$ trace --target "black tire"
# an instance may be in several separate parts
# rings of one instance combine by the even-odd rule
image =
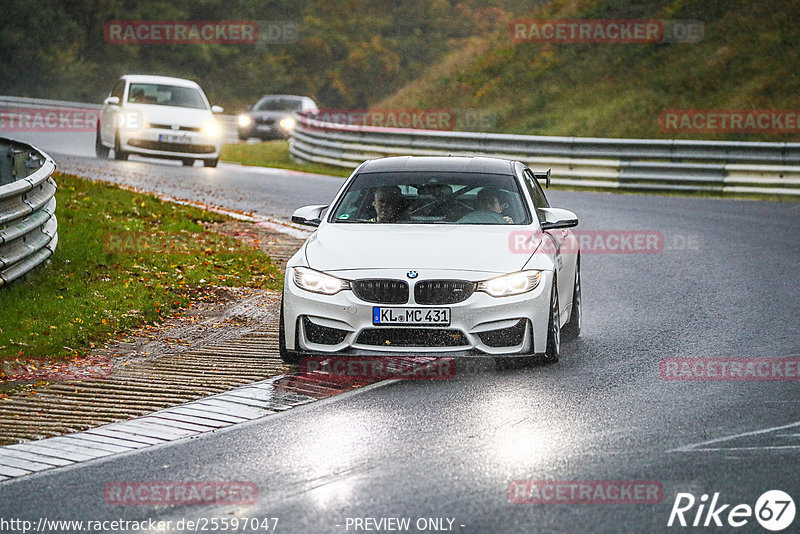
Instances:
[[[551,291],[550,308],[548,323],[548,328],[546,350],[543,358],[545,362],[557,362],[560,356],[561,346],[560,316],[557,285],[557,281],[554,275],[553,283]]]
[[[194,162],[195,160],[191,158],[185,158],[181,160],[183,166],[188,166],[190,167],[194,165]]]
[[[129,154],[121,149],[121,145],[119,137],[119,133],[117,133],[115,137],[114,152],[114,159],[121,161],[127,161]]]
[[[96,157],[100,159],[107,159],[109,155],[110,149],[102,144],[101,140],[101,136],[99,128],[98,128],[96,136],[95,147]]]
[[[214,158],[216,159],[207,159],[203,160],[204,167],[208,167],[213,168],[217,167],[218,162],[218,158]]]
[[[580,271],[580,257],[577,257],[575,283],[573,291],[573,297],[570,318],[569,322],[562,327],[562,335],[563,339],[570,340],[576,339],[581,334],[582,310],[581,288]]]
[[[289,364],[298,364],[300,361],[300,355],[298,352],[287,350],[286,345],[283,306],[283,300],[281,300],[279,318],[279,354],[282,361]]]

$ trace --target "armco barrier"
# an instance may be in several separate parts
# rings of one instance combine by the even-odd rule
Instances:
[[[55,197],[56,185],[51,176],[57,166],[48,155],[32,146],[0,137],[0,287],[22,276],[49,258],[55,250],[58,241]]]
[[[391,128],[323,123],[297,115],[297,126],[290,141],[290,152],[298,160],[322,163],[352,169],[367,159],[395,155],[485,155],[517,159],[537,168],[552,168],[552,184],[618,190],[642,190],[704,192],[731,194],[765,194],[791,197],[800,196],[800,143],[625,139],[535,136]],[[4,107],[57,107],[99,110],[100,105],[60,101],[0,96],[0,115]],[[236,116],[224,115],[220,117],[226,143],[238,143]]]
[[[552,167],[552,184],[606,189],[705,192],[732,194],[769,194],[800,197],[800,143],[677,140],[615,139],[536,136],[391,128],[327,123],[296,115],[297,125],[290,141],[290,152],[299,160],[353,168],[367,159],[396,155],[486,155],[520,160],[535,168]]]

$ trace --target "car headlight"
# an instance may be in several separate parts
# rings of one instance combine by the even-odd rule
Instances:
[[[248,127],[252,123],[252,119],[249,115],[245,115],[243,114],[238,116],[238,125],[241,127]]]
[[[141,113],[134,111],[127,111],[117,114],[119,127],[129,133],[133,133],[141,131],[150,127],[149,123],[144,118]]]
[[[540,271],[531,270],[509,274],[479,282],[475,290],[484,292],[495,297],[501,297],[522,294],[530,291],[537,287],[539,283],[541,275]]]
[[[293,130],[296,124],[296,120],[292,117],[286,117],[282,119],[281,119],[279,123],[281,127],[285,130]]]
[[[219,125],[216,121],[212,121],[207,123],[203,126],[202,131],[206,136],[213,137],[219,135],[220,131]]]
[[[300,288],[311,292],[332,295],[350,288],[349,281],[337,278],[319,271],[304,267],[295,267],[293,278],[295,284]]]

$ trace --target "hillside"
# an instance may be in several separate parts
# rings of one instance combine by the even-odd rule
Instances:
[[[614,137],[723,139],[771,141],[800,140],[796,123],[791,133],[778,133],[762,127],[747,133],[663,131],[659,119],[664,110],[685,109],[708,110],[794,110],[795,119],[800,109],[800,26],[800,1],[763,2],[756,0],[676,0],[644,2],[637,0],[557,0],[514,17],[541,21],[557,19],[629,19],[698,20],[703,22],[703,39],[697,43],[599,44],[512,42],[507,26],[488,37],[477,37],[420,75],[417,80],[387,98],[375,103],[375,107],[473,108],[495,117],[495,131],[545,135]]]
[[[505,25],[518,0],[409,0],[399,3],[394,0],[276,0],[264,3],[247,0],[151,0],[136,2],[117,0],[56,0],[32,3],[28,0],[6,0],[0,32],[0,95],[8,95],[92,102],[101,102],[118,76],[128,73],[157,74],[190,78],[200,83],[212,101],[235,113],[267,93],[289,93],[310,95],[326,108],[364,108],[368,103],[390,95],[472,37],[485,35]],[[212,37],[174,43],[167,38],[169,28],[160,24],[171,21],[201,28],[206,24],[240,22],[261,29],[258,40],[219,42]],[[133,26],[141,25],[146,32],[141,43],[134,38]],[[35,24],[31,22],[31,5],[36,5]],[[151,31],[164,39],[149,41]]]

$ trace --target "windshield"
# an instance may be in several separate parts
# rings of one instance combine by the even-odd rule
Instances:
[[[268,97],[269,98],[264,98],[257,103],[254,109],[256,111],[297,111],[301,110],[302,104],[301,100],[297,99],[282,98]]]
[[[138,83],[131,83],[128,98],[128,103],[137,103],[199,109],[206,109],[207,105],[200,91],[196,88],[177,86],[156,84]]]
[[[333,211],[329,221],[339,223],[394,223],[417,224],[530,224],[530,216],[514,176],[495,174],[440,172],[381,172],[377,173],[362,173],[355,177]]]

